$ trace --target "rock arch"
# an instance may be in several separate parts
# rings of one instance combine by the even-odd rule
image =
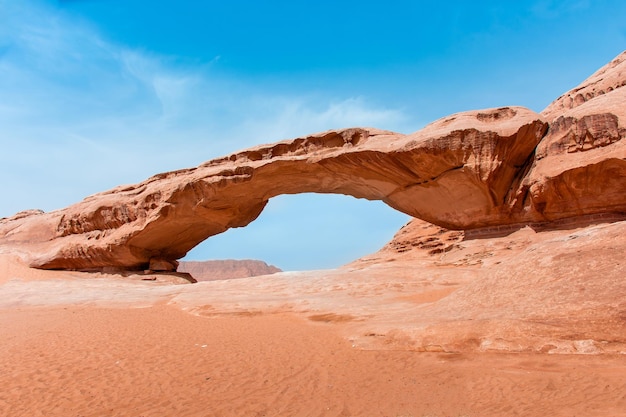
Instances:
[[[123,268],[148,268],[150,263],[161,270],[175,267],[175,262],[204,239],[233,227],[243,227],[258,217],[270,198],[278,195],[309,192],[344,194],[372,200],[381,200],[397,210],[449,228],[471,228],[520,220],[518,214],[510,210],[515,197],[508,191],[546,131],[547,123],[537,114],[520,106],[456,114],[440,120],[413,134],[405,135],[374,129],[357,128],[326,132],[306,137],[253,148],[207,162],[197,167],[156,175],[137,185],[122,187],[88,197],[80,203],[60,211],[28,217],[19,228],[35,228],[43,249],[31,251],[30,265],[42,268],[96,269],[113,266]]]
[[[573,89],[558,98],[539,114],[521,107],[508,107],[459,113],[436,121],[417,132],[407,135],[367,128],[337,130],[253,148],[213,160],[194,168],[159,174],[139,184],[115,189],[91,196],[68,208],[48,213],[31,209],[0,221],[0,252],[18,253],[33,267],[62,269],[145,268],[174,269],[178,259],[199,242],[233,227],[245,226],[257,217],[269,199],[276,195],[308,192],[345,194],[383,202],[404,213],[450,229],[469,229],[536,222],[554,222],[583,215],[622,216],[626,214],[626,79],[626,51]]]

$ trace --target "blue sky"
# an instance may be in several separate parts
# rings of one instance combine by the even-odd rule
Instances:
[[[34,0],[0,0],[0,195],[0,217],[28,208],[58,209],[117,185],[138,182],[156,173],[191,166],[239,149],[334,128],[371,126],[409,133],[440,117],[462,110],[518,104],[538,111],[626,48],[626,1],[386,1],[282,1]],[[209,239],[189,255],[193,259],[260,258],[287,270],[334,267],[381,247],[408,218],[380,203],[326,195],[277,196],[254,224]]]

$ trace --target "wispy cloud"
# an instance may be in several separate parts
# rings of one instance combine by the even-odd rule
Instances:
[[[122,183],[138,181],[156,172],[193,165],[228,152],[260,142],[273,141],[331,128],[364,125],[396,129],[403,127],[407,120],[401,110],[374,105],[365,97],[346,97],[302,91],[277,94],[250,81],[234,78],[214,70],[220,59],[198,64],[190,63],[117,44],[109,40],[90,24],[56,7],[37,2],[0,0],[0,140],[3,150],[0,160],[0,193],[14,197],[0,206],[0,217],[29,207],[56,208],[72,203],[85,195]]]

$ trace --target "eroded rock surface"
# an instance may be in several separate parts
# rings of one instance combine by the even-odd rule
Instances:
[[[532,222],[552,221],[580,215],[626,212],[626,141],[622,140],[625,132],[626,75],[623,70],[626,53],[622,54],[575,89],[558,99],[540,115],[522,107],[508,107],[459,113],[434,122],[417,132],[407,135],[370,128],[357,128],[326,132],[292,140],[260,146],[207,162],[197,167],[157,175],[139,184],[122,187],[91,196],[66,209],[48,213],[31,212],[0,221],[0,246],[19,252],[31,266],[50,269],[99,269],[112,266],[126,269],[175,268],[177,260],[204,239],[233,227],[243,227],[258,217],[270,198],[278,195],[310,192],[343,194],[384,202],[395,209],[445,228],[464,230]]]
[[[626,51],[590,77],[581,84],[549,105],[542,113],[550,123],[550,128],[546,136],[537,147],[535,161],[522,186],[529,190],[530,205],[537,214],[536,219],[549,220],[601,212],[626,212],[626,94]]]

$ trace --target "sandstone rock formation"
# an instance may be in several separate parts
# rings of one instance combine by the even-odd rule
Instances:
[[[258,260],[209,260],[207,261],[181,261],[178,267],[178,272],[185,272],[190,274],[198,281],[209,281],[242,278],[273,274],[281,271],[281,269]]]
[[[449,229],[472,229],[505,225],[552,221],[582,215],[626,212],[626,151],[625,130],[626,76],[623,53],[577,88],[558,99],[540,115],[521,107],[508,107],[459,113],[436,121],[417,132],[406,135],[370,128],[356,128],[327,132],[249,149],[187,169],[157,175],[137,185],[121,187],[92,196],[66,209],[48,213],[29,212],[0,221],[0,248],[9,246],[20,253],[31,266],[50,269],[96,269],[115,267],[126,269],[175,269],[179,258],[204,239],[233,227],[242,227],[256,219],[269,199],[277,195],[310,192],[347,194],[358,198],[377,199],[402,212]]]
[[[626,52],[620,55],[581,84],[552,103],[541,113],[550,123],[549,132],[537,147],[535,163],[524,182],[522,189],[528,188],[533,207],[546,221],[560,218],[600,212],[626,212],[626,140],[626,90]]]
[[[604,220],[597,215],[572,218],[558,222],[559,228],[550,223],[533,224],[516,230],[495,227],[489,230],[452,231],[415,219],[399,231],[391,242],[378,252],[351,263],[345,269],[358,271],[360,279],[364,280],[377,273],[382,277],[376,284],[385,285],[384,296],[392,300],[403,300],[410,303],[402,308],[394,309],[389,301],[385,306],[388,312],[397,311],[397,318],[384,317],[379,326],[369,326],[356,334],[367,335],[360,340],[368,345],[392,344],[396,347],[404,345],[413,350],[464,352],[475,350],[481,351],[589,354],[609,353],[626,354],[626,328],[623,323],[626,316],[626,264],[623,259],[626,252],[626,216],[605,216]],[[410,285],[418,286],[421,280],[423,290],[408,291],[412,295],[400,296],[393,294],[395,285],[404,290]],[[402,329],[396,324],[404,321],[414,323]],[[407,275],[411,277],[400,284],[393,280]],[[374,314],[372,306],[360,314]]]

